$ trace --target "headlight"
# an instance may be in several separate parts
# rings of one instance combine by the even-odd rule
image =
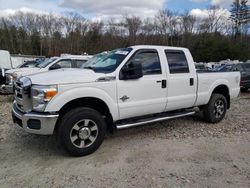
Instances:
[[[48,102],[57,94],[58,90],[56,85],[48,86],[43,86],[36,85],[32,86],[32,92],[31,90],[32,98],[33,110],[38,111],[44,111]]]

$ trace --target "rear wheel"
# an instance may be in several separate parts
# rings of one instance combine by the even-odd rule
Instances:
[[[64,115],[59,124],[58,133],[58,138],[62,146],[66,151],[75,156],[82,156],[90,154],[97,150],[102,143],[103,142],[106,130],[106,125],[104,120],[99,112],[90,108],[77,108],[70,111]]]
[[[204,118],[210,123],[217,123],[221,121],[224,117],[226,113],[227,107],[227,101],[224,95],[214,93],[211,97],[209,102],[205,107],[203,112],[204,114]]]

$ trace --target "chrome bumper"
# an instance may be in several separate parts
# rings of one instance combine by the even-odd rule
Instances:
[[[0,93],[7,94],[13,94],[13,85],[6,85],[4,84],[0,86]]]
[[[57,120],[59,116],[58,114],[54,114],[36,113],[35,112],[25,113],[21,112],[17,107],[16,102],[13,103],[12,112],[12,116],[13,122],[27,132],[35,134],[44,135],[51,135],[53,134],[56,123]]]

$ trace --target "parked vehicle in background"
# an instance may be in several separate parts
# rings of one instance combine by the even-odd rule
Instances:
[[[21,77],[15,82],[15,99],[12,110],[13,120],[16,124],[24,130],[30,133],[45,135],[57,134],[58,139],[65,150],[74,155],[79,156],[87,155],[94,152],[102,143],[107,130],[122,129],[149,123],[161,121],[179,117],[193,115],[195,111],[194,107],[198,107],[204,114],[205,119],[211,123],[216,123],[221,121],[230,107],[230,100],[237,97],[239,93],[240,72],[221,73],[217,72],[205,73],[197,73],[194,64],[193,59],[188,49],[182,48],[162,46],[140,45],[111,51],[106,54],[100,56],[95,60],[91,60],[85,65],[83,69],[77,69],[49,71],[37,74]]]
[[[228,65],[223,65],[219,67],[217,67],[213,70],[215,71],[220,72],[228,72],[232,71],[233,68],[235,64],[226,64]]]
[[[32,68],[36,67],[43,62],[45,61],[41,59],[37,59],[32,61],[27,61],[22,64],[16,68]]]
[[[0,72],[1,70],[0,75],[0,84],[1,86],[4,82],[5,84],[5,71],[11,68],[12,67],[11,64],[11,59],[10,54],[9,52],[4,50],[0,50]]]
[[[247,91],[250,87],[250,63],[238,63],[234,64],[229,64],[223,65],[219,67],[218,67],[213,71],[220,72],[225,72],[240,71],[241,75],[241,79],[240,83],[241,91]]]
[[[206,66],[205,63],[195,63],[195,67],[197,72],[199,73],[204,72],[209,72],[213,71],[213,69],[209,67]]]
[[[9,51],[4,50],[0,50],[0,93],[5,93],[5,89],[4,91],[1,86],[5,84],[6,82],[6,71],[16,68],[20,66],[25,62],[28,61],[32,61],[38,59],[42,59],[46,57],[40,56],[22,55],[19,54],[19,55],[12,54],[12,56],[9,52]]]
[[[232,71],[240,71],[241,75],[241,77],[240,86],[242,91],[247,91],[250,87],[250,63],[238,63],[240,64],[236,64],[232,67]]]
[[[77,56],[69,55],[71,56],[59,57],[61,58],[56,57],[50,58],[39,64],[35,67],[29,68],[31,67],[25,68],[19,68],[13,69],[6,71],[6,83],[1,86],[1,88],[2,92],[7,93],[13,93],[13,84],[15,80],[21,76],[25,76],[27,75],[39,73],[58,69],[75,68],[79,68],[89,60],[92,56]]]

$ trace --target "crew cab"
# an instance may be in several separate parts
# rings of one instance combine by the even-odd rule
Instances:
[[[64,149],[73,155],[78,156],[88,155],[98,149],[104,139],[106,131],[112,132],[116,129],[121,129],[195,114],[197,107],[204,113],[205,120],[211,123],[217,123],[221,121],[230,107],[230,100],[238,96],[240,89],[240,72],[197,73],[194,64],[193,59],[188,49],[176,47],[141,45],[111,51],[89,60],[82,69],[59,70],[31,75],[19,78],[15,84],[15,99],[12,110],[13,121],[26,132],[43,135],[57,134],[58,140]]]
[[[20,68],[13,69],[6,71],[6,83],[1,86],[1,90],[5,93],[13,93],[13,84],[14,82],[18,77],[33,74],[44,72],[57,69],[75,68],[79,68],[91,58],[93,56],[86,55],[82,56],[72,55],[62,57],[58,58],[59,57],[54,57],[50,58],[34,67]]]

